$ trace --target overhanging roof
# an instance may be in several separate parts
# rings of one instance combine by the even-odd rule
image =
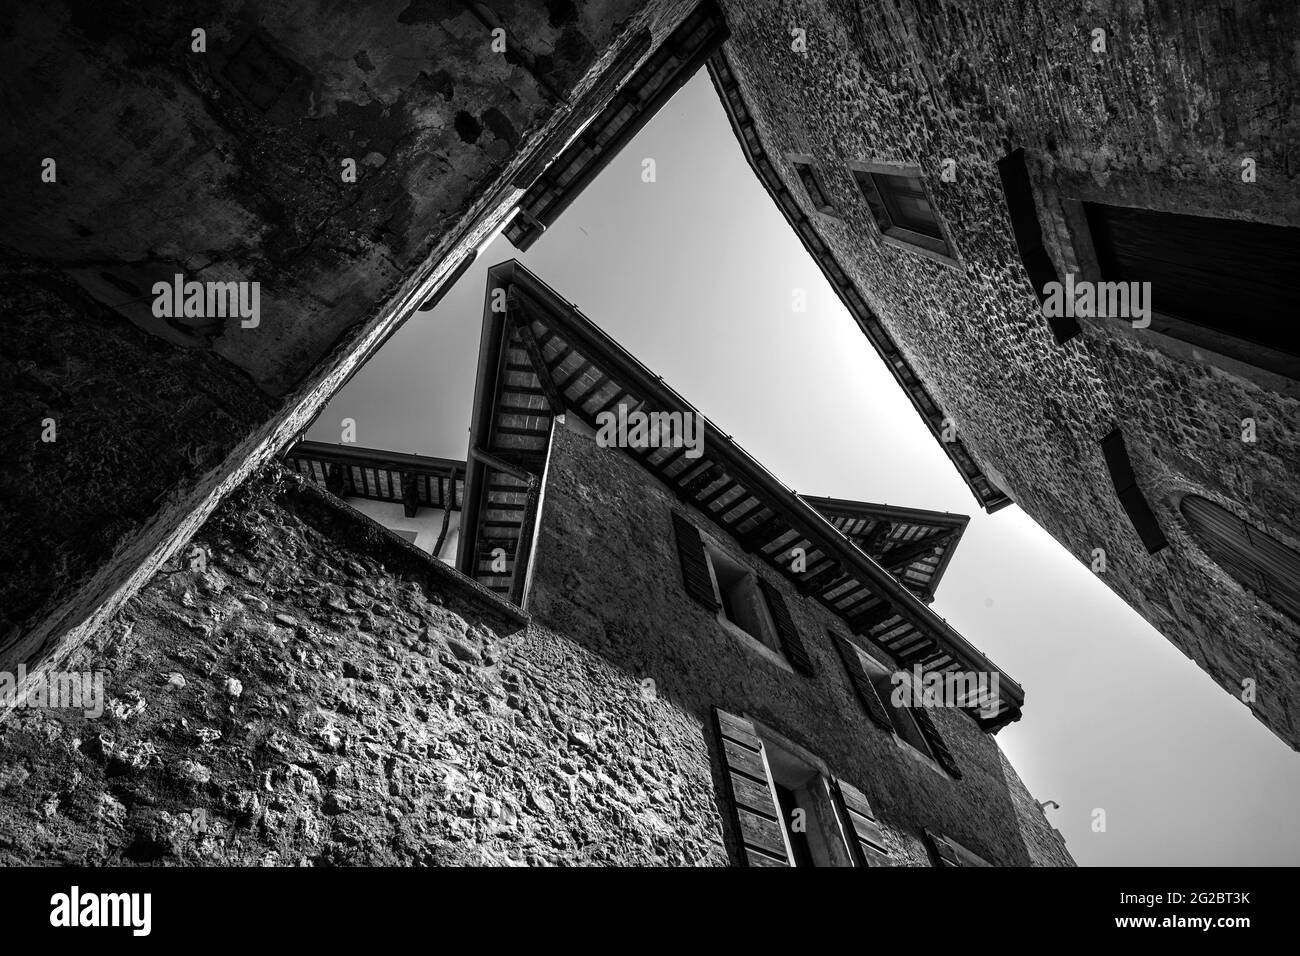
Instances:
[[[614,158],[722,44],[729,35],[723,14],[712,0],[704,0],[623,84],[611,101],[536,178],[519,183],[528,190],[519,202],[520,213],[505,230],[505,235],[517,249],[525,252]],[[646,35],[643,46],[633,44],[626,53],[629,59],[641,56],[651,41]]]
[[[521,602],[531,546],[537,494],[546,464],[554,418],[560,412],[576,415],[595,429],[598,415],[623,403],[630,411],[699,412],[517,261],[508,261],[489,269],[458,567],[480,582]],[[920,666],[924,672],[997,672],[998,668],[809,503],[792,492],[702,415],[702,457],[686,459],[684,447],[628,448],[626,452],[686,502],[694,507],[843,620],[845,628],[889,650],[903,667]],[[993,730],[1019,717],[1024,690],[1002,673],[996,712],[986,719],[977,715],[986,700],[971,698],[968,708],[983,727]],[[806,556],[806,570],[793,571],[790,551],[798,546]],[[506,311],[492,311],[494,289],[506,290]],[[508,557],[503,569],[491,556],[497,547]]]
[[[969,520],[969,516],[833,498],[802,495],[804,499],[862,550],[928,603],[932,600],[940,580],[949,563]]]
[[[285,465],[340,497],[357,497],[371,500],[404,504],[412,515],[417,507],[458,510],[464,494],[465,462],[348,445],[339,445],[310,441],[299,441],[284,454]]]

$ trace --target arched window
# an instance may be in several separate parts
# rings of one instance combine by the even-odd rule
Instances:
[[[1187,496],[1181,501],[1180,510],[1207,553],[1241,584],[1296,620],[1300,620],[1300,553],[1263,531],[1250,525],[1221,506],[1199,496]]]

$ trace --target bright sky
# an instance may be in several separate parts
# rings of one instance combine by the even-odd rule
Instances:
[[[706,74],[702,69],[525,255],[498,238],[431,313],[417,313],[327,407],[308,437],[337,443],[341,418],[356,418],[359,445],[447,457],[465,458],[487,267],[516,257],[660,376],[797,492],[970,514],[972,519],[941,585],[933,608],[1026,689],[1024,716],[996,736],[1035,797],[1061,804],[1048,812],[1080,865],[1294,865],[1300,862],[1300,826],[1291,797],[1300,790],[1300,758],[1014,505],[990,516],[983,511],[746,164]],[[657,182],[641,182],[641,159],[656,159]],[[807,313],[792,312],[792,290],[807,292]],[[1105,833],[1091,829],[1097,808],[1105,810]]]

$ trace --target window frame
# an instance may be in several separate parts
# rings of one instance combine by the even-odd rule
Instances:
[[[843,223],[844,218],[839,208],[833,202],[820,166],[812,155],[800,153],[791,152],[784,155],[795,172],[795,177],[814,212],[836,222]],[[825,204],[819,206],[799,173],[799,167],[805,167]]]
[[[925,733],[912,713],[912,707],[896,707],[891,703],[893,674],[901,674],[910,688],[912,677],[907,671],[888,665],[875,655],[864,649],[855,640],[845,642],[856,651],[862,671],[866,674],[882,705],[886,708],[893,726],[889,732],[900,750],[948,780],[957,780],[939,762]],[[898,732],[898,725],[901,712],[905,714],[911,730],[924,746],[924,750]],[[891,683],[890,694],[881,694],[877,682],[876,671]]]
[[[804,792],[812,798],[814,806],[806,808],[806,819],[815,822],[822,847],[820,854],[810,846],[814,861],[821,855],[823,862],[813,862],[813,867],[855,867],[849,841],[852,830],[847,821],[843,819],[839,801],[834,790],[834,775],[822,759],[751,716],[747,716],[763,745],[768,770],[774,787]],[[785,808],[778,797],[779,820],[794,859],[794,840]],[[784,782],[790,780],[789,769],[795,763],[805,774],[800,777],[801,783],[792,786]]]
[[[933,194],[925,180],[924,171],[914,164],[891,164],[849,159],[846,163],[870,212],[869,219],[878,237],[887,245],[957,268],[965,268],[947,223],[935,203]],[[922,192],[933,215],[940,238],[935,238],[893,223],[875,176],[889,176],[913,180]],[[882,226],[881,211],[889,224]]]
[[[718,606],[715,615],[720,624],[733,636],[781,668],[793,672],[793,667],[786,658],[770,605],[759,583],[759,573],[735,555],[715,537],[702,529],[698,529],[710,580]],[[715,554],[741,570],[747,577],[747,583],[751,591],[751,599],[756,606],[759,627],[763,634],[755,635],[728,616],[715,562]]]
[[[911,688],[911,676],[905,671],[889,668],[859,647],[858,654],[863,667],[882,702],[889,711],[894,724],[893,736],[900,746],[910,749],[930,763],[938,765],[931,747],[909,707],[896,707],[891,702],[894,688],[893,674],[902,674],[907,687]],[[900,713],[905,713],[910,736],[899,732]],[[882,693],[881,683],[888,684],[886,691]]]

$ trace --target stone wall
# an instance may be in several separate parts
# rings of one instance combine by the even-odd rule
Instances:
[[[1025,147],[1044,209],[1045,233],[1061,274],[1076,266],[1065,250],[1065,222],[1053,220],[1052,205],[1063,196],[1300,226],[1300,200],[1295,163],[1297,74],[1289,43],[1300,27],[1296,5],[1268,0],[1224,6],[1147,2],[1114,6],[1052,1],[971,5],[920,0],[874,5],[812,0],[787,8],[768,3],[725,3],[734,36],[726,50],[773,161],[838,261],[873,308],[990,477],[1073,554],[1090,564],[1096,548],[1106,551],[1105,582],[1234,695],[1250,677],[1259,685],[1254,714],[1291,745],[1300,747],[1300,627],[1231,580],[1192,540],[1176,504],[1188,492],[1219,501],[1293,546],[1300,545],[1300,405],[1294,392],[1195,353],[1176,354],[1121,323],[1085,322],[1082,334],[1062,347],[1054,343],[1016,252],[995,162],[1015,147]],[[935,207],[951,234],[960,263],[947,265],[883,243],[847,164],[852,161],[919,165]],[[1142,488],[1171,546],[1148,556],[1119,503],[1097,441],[1114,427],[1121,427]],[[839,218],[816,214],[784,156],[792,152],[814,156]],[[1248,154],[1258,162],[1258,182],[1242,183],[1240,159]],[[807,30],[807,53],[792,52],[791,27]],[[1258,442],[1242,443],[1241,421],[1257,420]],[[1093,52],[1093,29],[1106,30],[1107,53]],[[956,181],[940,179],[946,159],[955,160]]]
[[[922,828],[948,835],[995,864],[1026,864],[1043,856],[1059,863],[1070,859],[1032,800],[1030,811],[1016,794],[1025,790],[994,741],[963,713],[934,709],[933,718],[964,773],[957,782],[879,729],[866,716],[826,631],[829,627],[845,633],[841,622],[812,598],[804,599],[780,575],[731,542],[733,555],[780,588],[811,657],[816,675],[810,678],[780,667],[742,643],[685,592],[670,516],[674,509],[685,509],[666,488],[619,449],[601,449],[580,426],[556,427],[536,554],[530,608],[536,625],[550,628],[606,660],[634,687],[652,680],[656,695],[695,727],[675,756],[680,767],[712,772],[715,789],[722,781],[710,715],[713,707],[754,718],[823,760],[833,773],[861,789],[877,812],[897,863],[929,866]],[[693,508],[684,511],[710,534],[724,534]],[[1056,845],[1055,856],[1027,851],[1025,832],[1035,844]]]
[[[277,470],[240,490],[189,545],[182,561],[166,568],[68,663],[69,669],[109,669],[106,713],[96,720],[68,711],[13,710],[0,724],[0,864],[399,865],[697,864],[725,862],[707,769],[677,759],[698,742],[694,722],[665,703],[644,699],[638,685],[593,654],[542,627],[524,628],[518,612],[326,495]],[[193,547],[210,554],[204,573],[189,570]]]
[[[104,715],[19,708],[0,721],[0,864],[526,865],[583,864],[723,865],[731,861],[712,732],[704,729],[713,704],[754,715],[813,751],[870,795],[900,863],[929,865],[920,827],[939,829],[996,863],[1069,863],[1055,837],[992,740],[961,714],[934,714],[966,775],[959,784],[907,753],[867,722],[828,643],[816,636],[828,617],[785,591],[816,663],[814,681],[773,667],[738,644],[684,595],[672,543],[667,492],[630,461],[560,427],[539,541],[533,620],[297,477],[277,468],[240,489],[173,561],[64,666],[72,670],[108,670]]]

